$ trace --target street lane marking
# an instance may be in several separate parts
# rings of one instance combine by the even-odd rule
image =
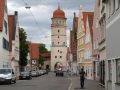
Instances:
[[[68,90],[71,90],[72,86],[72,79],[71,78],[67,78],[70,80],[70,84],[68,88]]]

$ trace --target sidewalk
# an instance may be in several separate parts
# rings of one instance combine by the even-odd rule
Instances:
[[[100,86],[98,82],[93,80],[85,80],[85,88],[83,90],[105,90],[102,86]],[[69,79],[71,80],[71,84],[69,88],[69,90],[82,90],[81,88],[80,87],[80,83],[79,79],[80,81],[79,77],[70,77]]]

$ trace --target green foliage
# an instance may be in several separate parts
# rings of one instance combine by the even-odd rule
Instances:
[[[22,66],[26,66],[27,64],[27,59],[28,51],[29,51],[28,48],[27,40],[26,42],[27,37],[26,33],[23,28],[21,28],[19,29],[19,33],[20,47],[20,65]]]
[[[42,54],[48,52],[47,47],[46,49],[45,44],[40,44],[39,47],[39,54]],[[41,57],[38,59],[39,64],[44,65],[44,61],[48,60],[47,59],[43,57],[39,56]]]
[[[38,63],[42,65],[45,63],[43,62],[47,60],[46,59],[41,57],[38,59]]]
[[[39,47],[39,53],[44,53],[48,52],[47,47],[46,49],[45,44],[40,44]]]

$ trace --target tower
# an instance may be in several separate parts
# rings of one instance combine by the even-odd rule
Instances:
[[[66,59],[67,59],[66,57],[67,53],[67,49],[66,34],[66,19],[65,14],[63,10],[62,11],[60,7],[58,4],[58,8],[53,12],[53,17],[51,18],[52,22],[51,27],[51,45],[52,43],[51,48],[51,71],[54,71],[55,68],[59,66],[63,67],[64,71],[66,69],[67,63]]]

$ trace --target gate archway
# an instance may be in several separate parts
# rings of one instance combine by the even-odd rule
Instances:
[[[63,68],[63,64],[61,62],[57,62],[54,66],[54,69],[59,68]]]

